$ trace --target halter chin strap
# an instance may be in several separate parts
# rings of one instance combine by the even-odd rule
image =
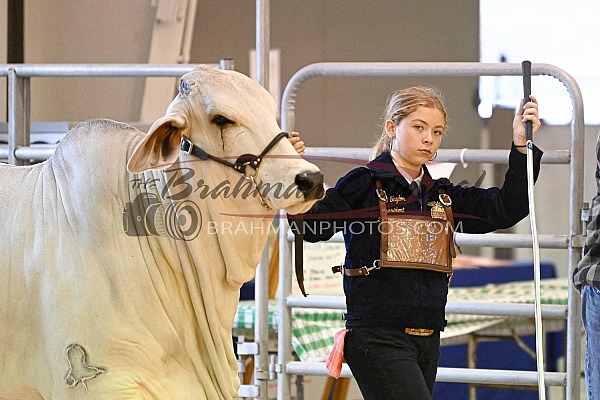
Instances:
[[[262,205],[268,209],[272,209],[270,207],[260,193],[258,186],[255,180],[256,172],[265,156],[281,139],[290,137],[287,132],[280,132],[263,150],[259,155],[245,154],[238,157],[234,164],[231,162],[219,157],[211,155],[193,143],[183,135],[181,139],[181,150],[188,155],[192,155],[202,160],[213,160],[231,168],[242,174],[243,178],[250,180],[257,194]],[[246,170],[247,165],[254,169],[254,174],[248,174]]]

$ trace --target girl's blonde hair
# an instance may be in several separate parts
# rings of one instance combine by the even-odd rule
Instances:
[[[419,107],[425,107],[437,109],[441,111],[444,117],[445,125],[447,125],[447,112],[444,98],[441,92],[437,89],[433,87],[427,87],[420,86],[402,89],[393,92],[388,96],[385,114],[383,118],[384,123],[383,126],[382,134],[373,147],[372,151],[371,160],[385,152],[390,152],[390,144],[391,140],[386,132],[385,125],[385,121],[392,120],[395,126],[399,124],[401,120],[413,112]],[[444,126],[444,131],[448,127]]]

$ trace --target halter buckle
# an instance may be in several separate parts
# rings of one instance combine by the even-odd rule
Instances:
[[[182,135],[180,147],[183,152],[188,155],[191,154],[192,151],[194,146],[192,142],[187,139],[183,136]]]

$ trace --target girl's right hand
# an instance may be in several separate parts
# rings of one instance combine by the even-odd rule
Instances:
[[[305,152],[305,146],[304,142],[300,139],[300,133],[295,131],[294,132],[293,131],[288,139],[293,146],[296,151],[301,157],[304,156]]]

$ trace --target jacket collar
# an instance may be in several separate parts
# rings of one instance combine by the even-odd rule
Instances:
[[[368,163],[366,166],[370,171],[372,175],[381,178],[392,178],[399,177],[406,181],[395,165],[390,154],[386,152],[387,153],[383,153]],[[423,180],[426,176],[430,176],[429,172],[426,166],[427,165],[423,165]]]
[[[389,153],[385,152],[380,155],[371,161],[366,166],[370,172],[372,177],[382,179],[391,179],[396,181],[406,188],[410,185],[405,178],[399,173]],[[435,185],[435,183],[428,170],[426,165],[423,165],[423,177],[421,182],[421,186],[425,186],[425,188],[430,189]]]

